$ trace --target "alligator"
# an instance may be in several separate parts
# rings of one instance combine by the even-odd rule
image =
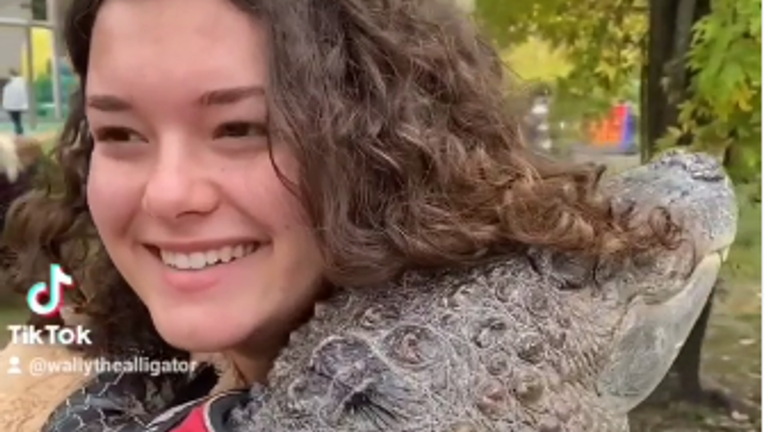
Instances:
[[[569,255],[536,248],[494,259],[471,268],[409,273],[386,286],[338,290],[331,298],[318,304],[313,318],[293,334],[268,376],[268,387],[257,385],[246,391],[225,393],[206,400],[213,412],[233,401],[217,422],[220,430],[243,432],[334,431],[433,431],[437,432],[510,431],[571,431],[628,432],[628,413],[651,393],[668,371],[705,304],[737,231],[737,203],[732,183],[716,159],[706,155],[672,152],[653,162],[604,179],[601,187],[615,198],[616,209],[636,207],[639,216],[648,216],[661,205],[683,228],[684,241],[675,249],[657,251],[651,256],[633,257],[619,269],[593,265]],[[43,432],[69,432],[77,430],[164,431],[179,423],[196,399],[165,411],[183,378],[167,376],[165,384],[137,374],[104,374],[73,395],[53,413]]]

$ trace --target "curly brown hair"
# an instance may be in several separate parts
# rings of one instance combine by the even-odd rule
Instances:
[[[269,96],[272,138],[289,144],[301,167],[299,184],[287,184],[302,200],[314,224],[327,264],[324,275],[331,285],[362,286],[390,280],[408,269],[470,265],[490,255],[509,253],[531,245],[593,256],[625,256],[669,244],[673,224],[665,217],[661,224],[631,222],[630,213],[615,214],[609,200],[599,195],[596,186],[603,171],[602,167],[555,162],[528,149],[521,141],[517,117],[505,96],[506,72],[493,46],[483,40],[464,13],[450,5],[433,0],[229,0],[268,26],[271,38]],[[63,191],[41,190],[18,203],[11,212],[5,238],[19,257],[10,284],[23,290],[44,275],[50,262],[60,263],[86,286],[74,300],[93,322],[96,345],[89,348],[92,355],[116,354],[139,348],[156,356],[178,355],[159,338],[147,310],[111,263],[93,228],[85,193],[92,142],[86,123],[82,95],[77,94],[54,155],[63,172],[49,181],[63,183]],[[103,0],[75,0],[67,15],[64,34],[73,67],[85,87],[93,23]]]

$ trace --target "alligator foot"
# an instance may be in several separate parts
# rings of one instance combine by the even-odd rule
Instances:
[[[732,394],[727,390],[716,385],[711,384],[706,387],[698,386],[681,389],[676,398],[692,404],[700,406],[719,410],[723,410],[734,416],[745,416],[753,417],[755,413],[751,405],[740,398]]]

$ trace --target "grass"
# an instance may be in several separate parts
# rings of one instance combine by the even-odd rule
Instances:
[[[8,330],[8,325],[17,324],[22,324],[27,321],[29,314],[25,307],[19,306],[4,305],[0,307],[0,347],[4,347],[10,340],[10,333]]]
[[[730,251],[729,257],[723,269],[723,276],[731,282],[736,283],[760,283],[761,279],[761,205],[753,200],[759,192],[757,183],[737,186],[737,191],[739,198],[739,227],[736,239]]]

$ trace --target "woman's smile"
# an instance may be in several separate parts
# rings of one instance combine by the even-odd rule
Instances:
[[[224,289],[228,286],[234,285],[230,279],[236,280],[258,272],[259,263],[263,260],[269,242],[242,241],[235,241],[147,244],[146,248],[151,254],[156,264],[160,267],[161,278],[167,287],[172,291],[185,294],[200,293],[219,287]]]
[[[215,266],[229,263],[250,255],[260,247],[260,243],[254,242],[241,242],[215,247],[209,247],[204,249],[190,250],[180,250],[177,248],[171,247],[149,246],[154,251],[158,254],[164,264],[171,268],[179,270],[201,270]]]

